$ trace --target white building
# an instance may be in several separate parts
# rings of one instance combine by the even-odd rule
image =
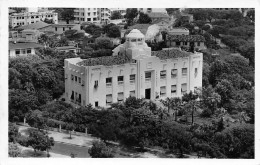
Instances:
[[[58,24],[58,13],[56,13],[51,11],[48,11],[44,12],[31,12],[17,13],[13,13],[10,15],[9,16],[9,24],[12,28],[18,26],[23,25],[27,25],[42,21],[46,20],[44,19],[48,19],[51,20],[52,19],[54,24]]]
[[[74,11],[74,16],[75,18],[74,23],[81,24],[79,23],[85,22],[98,23],[102,23],[110,20],[110,18],[111,14],[110,9],[106,8],[76,8]]]
[[[126,13],[126,8],[109,8],[111,12],[111,16],[114,12],[119,12],[123,17]]]
[[[35,50],[39,48],[42,48],[43,46],[39,44],[35,43],[15,43],[9,42],[9,57],[12,58],[22,56],[35,55]]]
[[[145,13],[159,12],[160,13],[167,13],[166,8],[139,8],[139,11]]]
[[[91,104],[95,106],[108,107],[111,103],[123,101],[130,96],[134,96],[138,98],[155,99],[164,99],[167,97],[180,97],[185,93],[193,90],[197,87],[202,87],[202,75],[203,57],[202,53],[193,53],[181,51],[180,49],[168,49],[160,51],[156,51],[152,52],[150,47],[148,47],[144,40],[144,36],[139,30],[134,29],[127,35],[125,43],[118,46],[113,56],[85,59],[76,58],[66,59],[64,68],[65,72],[65,97],[67,102],[72,102],[82,106],[85,106]]]

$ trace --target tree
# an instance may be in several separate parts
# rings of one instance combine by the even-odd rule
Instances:
[[[129,26],[133,23],[134,17],[135,19],[138,14],[138,12],[137,8],[127,8],[126,11],[126,13],[124,17],[128,20],[127,21],[128,26]]]
[[[54,24],[54,23],[53,19],[49,19],[45,18],[43,22],[50,24]]]
[[[92,24],[90,25],[86,27],[85,26],[85,30],[84,28],[85,32],[90,34],[95,38],[99,37],[101,35],[102,31],[102,30],[99,26]]]
[[[114,157],[112,153],[111,154],[111,149],[108,147],[107,147],[105,143],[101,141],[95,141],[94,140],[93,145],[88,151],[88,152],[92,158],[110,158]]]
[[[18,144],[12,143],[8,143],[8,153],[9,157],[19,157],[21,154],[21,149],[22,148],[18,147]]]
[[[72,139],[71,134],[74,129],[75,131],[75,127],[76,128],[74,123],[66,123],[65,128],[66,126],[66,130],[68,130],[70,134],[70,137],[68,138]]]
[[[151,18],[146,14],[145,14],[142,12],[139,13],[139,18],[138,23],[143,24],[148,24],[152,22]]]
[[[179,8],[166,8],[166,10],[168,14],[168,15],[172,15],[179,11]]]
[[[20,134],[18,132],[18,127],[15,125],[11,123],[9,123],[8,128],[8,142],[11,142],[16,143],[18,136],[20,136]]]
[[[221,106],[223,106],[225,104],[230,102],[230,98],[231,99],[233,98],[234,90],[231,82],[225,79],[221,80],[216,86],[215,90],[221,97]]]
[[[209,117],[213,114],[214,114],[218,107],[221,101],[221,96],[217,93],[216,93],[212,87],[213,86],[208,86],[207,88],[203,88],[202,95],[202,103],[205,108],[203,111],[201,115],[205,117]]]
[[[100,37],[96,39],[96,45],[97,45],[99,49],[110,49],[112,46],[112,44],[109,38],[105,37]]]
[[[48,153],[52,146],[54,146],[54,139],[51,137],[50,139],[43,131],[32,129],[33,128],[29,129],[28,130],[29,135],[28,140],[28,146],[31,146],[34,150],[35,154],[37,150],[40,151],[47,151],[47,156],[48,154]]]
[[[111,16],[111,20],[120,19],[123,17],[120,12],[116,11],[114,12],[113,12]]]
[[[39,38],[38,37],[38,41],[40,44],[44,44],[45,49],[47,47],[49,47],[50,42],[50,38],[45,34],[41,34]]]
[[[115,25],[113,26],[111,26],[108,31],[107,34],[107,36],[113,38],[117,38],[121,37],[121,34],[120,27],[119,27]]]
[[[252,9],[247,12],[247,16],[254,22],[255,22],[255,11],[256,10]]]
[[[43,116],[42,112],[38,110],[33,110],[35,111],[30,111],[26,116],[27,123],[32,127],[37,128],[40,130],[41,129],[45,129],[47,127],[46,122],[47,124],[47,119],[43,117]]]
[[[61,12],[61,16],[63,20],[66,20],[66,23],[69,24],[69,20],[70,21],[75,19],[74,14],[74,8],[63,8],[63,11]]]
[[[186,110],[191,112],[192,121],[192,125],[194,121],[194,112],[198,109],[200,104],[198,100],[197,102],[198,96],[199,95],[197,95],[191,91],[189,93],[185,93],[182,97],[182,101],[184,102],[184,107]]]

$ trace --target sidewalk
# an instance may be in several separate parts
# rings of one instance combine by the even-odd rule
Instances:
[[[29,157],[33,157],[34,151],[33,149],[28,147],[20,146],[21,150],[23,155],[25,155]],[[70,156],[63,155],[51,152],[49,152],[51,158],[70,158]],[[38,154],[42,155],[39,157],[46,158],[47,158],[46,152],[38,151]]]
[[[53,137],[54,139],[54,141],[62,143],[70,144],[79,146],[83,146],[90,147],[92,146],[92,142],[93,140],[97,140],[97,138],[89,136],[90,137],[82,136],[71,135],[72,139],[69,139],[70,135],[68,134],[57,132],[52,131],[48,131],[49,135],[49,137]],[[23,126],[19,126],[19,132],[21,132],[21,134],[24,134],[24,130],[25,130],[29,127]]]

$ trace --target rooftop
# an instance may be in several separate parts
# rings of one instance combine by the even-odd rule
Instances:
[[[205,38],[203,36],[199,35],[169,35],[169,34],[166,36],[166,40],[169,40],[179,42],[196,42],[200,41],[201,42],[205,42]]]
[[[147,13],[150,18],[170,18],[168,14],[166,13],[157,12],[153,12],[151,13]]]
[[[73,49],[81,49],[73,46],[63,46],[61,47],[55,47],[55,49],[60,50]]]
[[[162,60],[174,58],[181,58],[190,56],[192,53],[184,51],[177,49],[167,49],[169,50],[153,51],[150,53],[152,54],[150,55],[155,56],[161,59]]]
[[[34,48],[39,48],[44,46],[36,43],[16,43],[16,44],[9,42],[9,50],[18,49]]]
[[[151,27],[151,24],[136,24],[134,25],[129,27],[129,29],[130,31],[134,29],[138,29],[139,30],[145,35],[147,30],[150,25]]]
[[[121,55],[119,56],[105,56],[96,58],[92,58],[86,59],[81,62],[78,62],[77,65],[90,66],[102,65],[106,66],[119,65],[131,62],[131,59],[125,55]]]
[[[36,30],[46,27],[51,25],[44,22],[40,21],[39,22],[33,23],[31,24],[18,27],[17,29],[38,29]]]
[[[144,38],[144,36],[138,29],[134,29],[125,37],[132,38]]]

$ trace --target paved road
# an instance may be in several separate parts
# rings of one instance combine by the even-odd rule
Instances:
[[[63,143],[55,142],[55,145],[52,147],[51,152],[54,153],[63,155],[70,156],[72,152],[73,153],[77,155],[74,157],[81,158],[90,158],[90,155],[88,153],[88,147],[81,147],[73,145],[71,145]]]

